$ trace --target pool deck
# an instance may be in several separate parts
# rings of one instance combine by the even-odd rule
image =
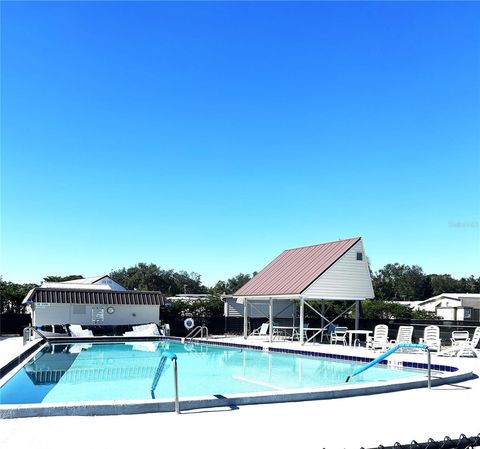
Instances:
[[[425,442],[430,438],[441,441],[447,435],[453,439],[458,438],[462,433],[471,436],[480,433],[480,422],[478,418],[478,405],[480,401],[480,377],[455,385],[445,385],[427,389],[416,389],[376,395],[313,401],[241,406],[237,407],[194,410],[177,415],[173,413],[160,413],[112,416],[67,416],[0,420],[0,447],[47,449],[66,446],[70,448],[103,447],[126,448],[165,445],[192,445],[211,448],[279,447],[296,446],[332,449],[389,446],[395,443]],[[370,357],[381,354],[361,348],[352,348],[335,345],[306,344],[302,347],[298,342],[276,341],[270,344],[275,347]],[[433,354],[432,363],[451,365],[480,374],[480,359],[439,357]],[[0,367],[24,349],[20,337],[0,341]],[[425,354],[395,354],[392,359],[425,361]],[[247,339],[247,344],[270,345],[259,337]],[[215,341],[244,344],[245,340],[238,338],[216,339]]]

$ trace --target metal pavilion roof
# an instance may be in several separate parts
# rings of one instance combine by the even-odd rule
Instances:
[[[286,250],[283,252],[235,293],[234,296],[266,296],[289,295],[299,295],[303,292],[362,238],[356,237],[348,239]]]

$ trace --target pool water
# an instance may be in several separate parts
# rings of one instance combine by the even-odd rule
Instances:
[[[146,342],[54,344],[45,348],[37,354],[0,388],[0,404],[44,403],[133,399],[140,400],[151,399],[151,387],[162,353],[167,350],[176,354],[178,358],[179,388],[180,397],[222,395],[321,387],[344,384],[346,377],[362,364],[357,362],[266,352],[236,348],[197,344],[185,344],[170,341]],[[353,378],[350,383],[392,380],[426,376],[424,371],[409,369],[393,369],[378,365]],[[174,397],[172,363],[168,360],[155,390],[155,399]]]

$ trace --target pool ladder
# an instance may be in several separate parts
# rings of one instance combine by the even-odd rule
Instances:
[[[193,341],[193,339],[198,337],[198,335],[200,339],[204,339],[204,337],[207,341],[209,337],[209,333],[208,328],[204,325],[201,325],[197,326],[185,337],[184,342]]]
[[[155,390],[157,386],[166,364],[167,359],[170,359],[173,365],[174,371],[174,381],[175,403],[175,411],[178,415],[180,412],[179,398],[178,385],[178,374],[177,355],[172,353],[168,351],[164,351],[162,354],[153,379],[150,391],[152,399],[155,399]]]
[[[34,333],[36,334],[50,346],[51,345],[47,337],[44,335],[34,327],[33,326],[29,326],[23,329],[23,345],[24,345],[31,340]]]

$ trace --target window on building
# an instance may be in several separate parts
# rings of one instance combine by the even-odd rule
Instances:
[[[358,261],[362,261],[363,259],[363,253],[361,252],[357,252],[356,255],[356,260]]]

